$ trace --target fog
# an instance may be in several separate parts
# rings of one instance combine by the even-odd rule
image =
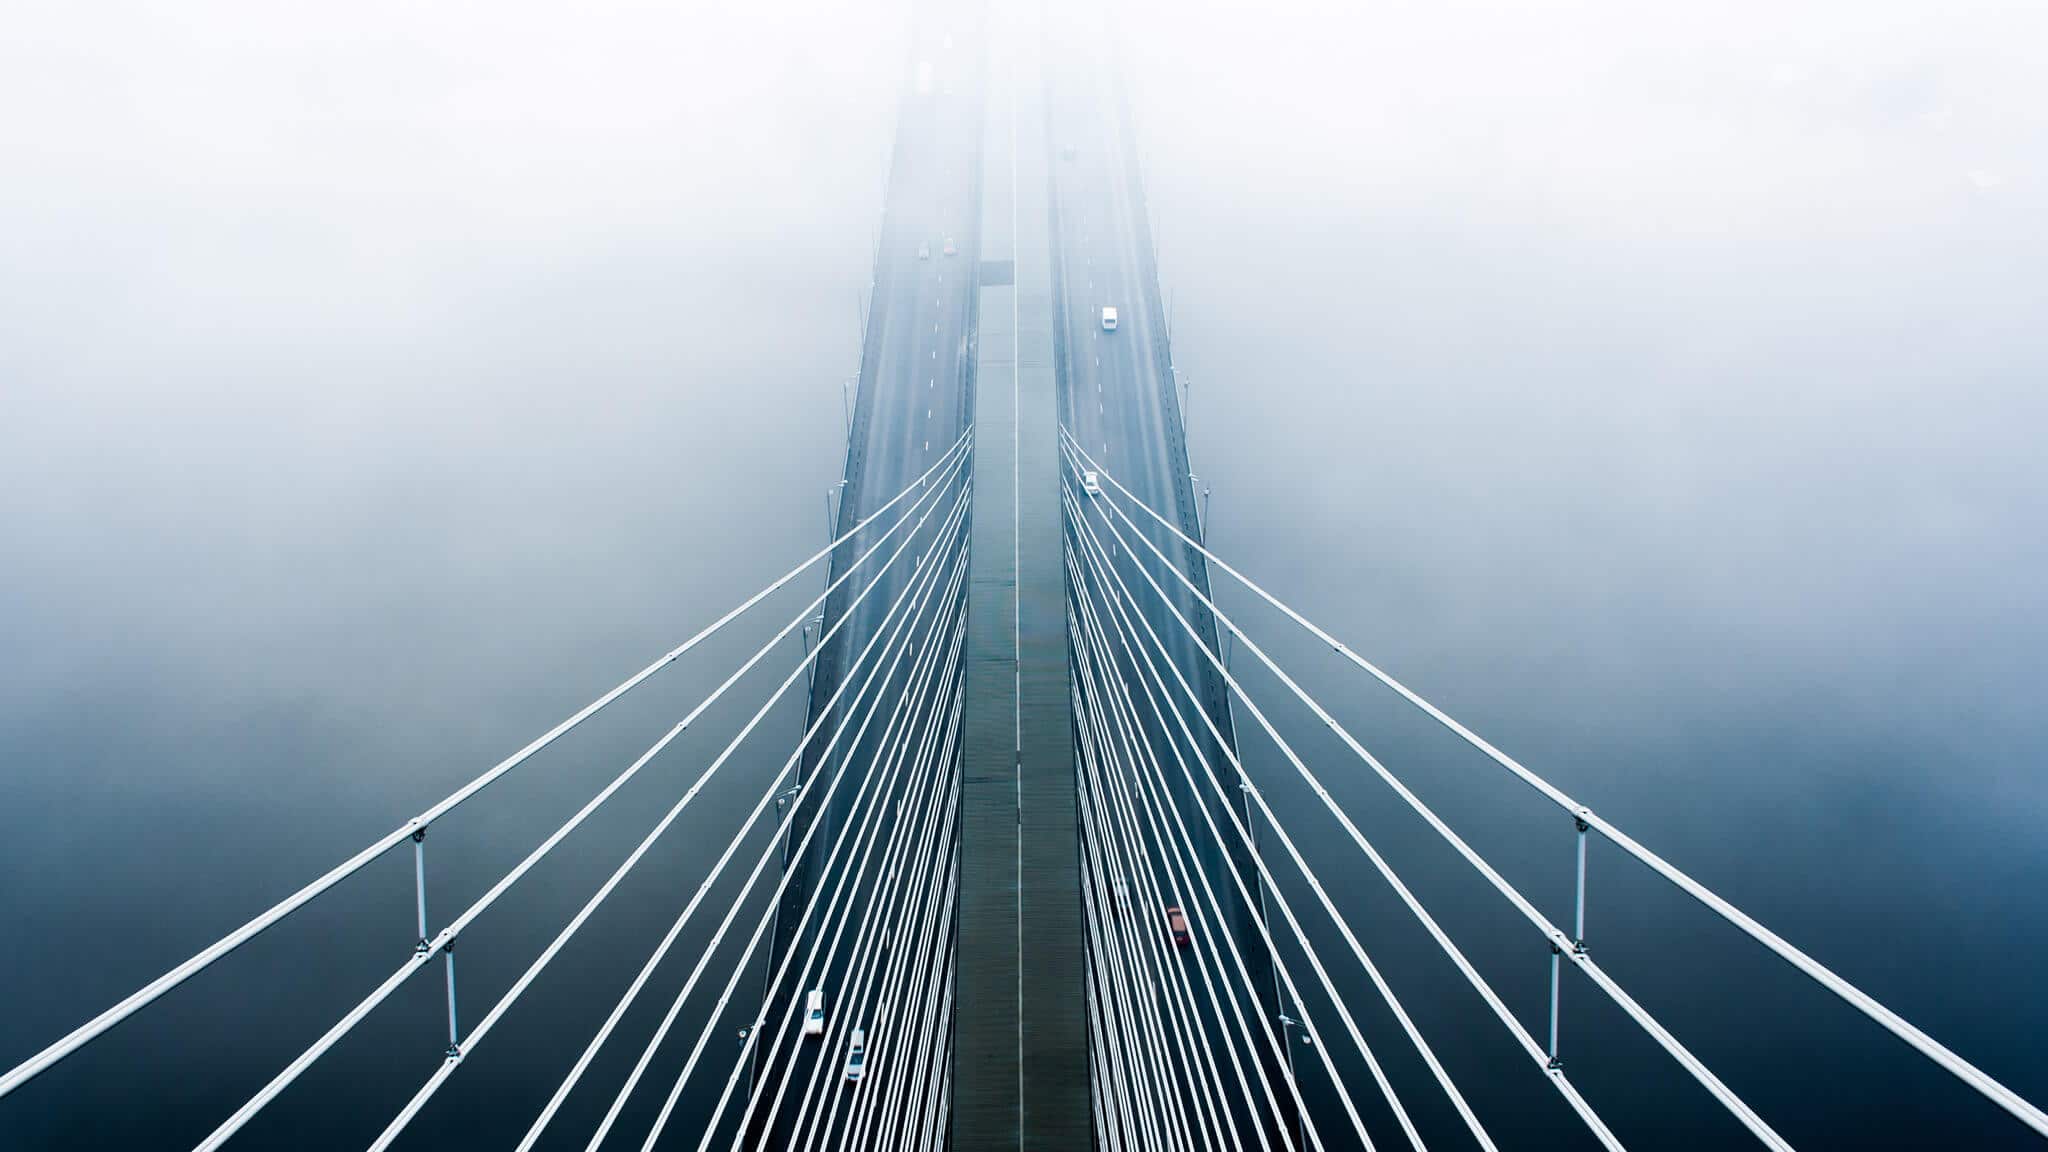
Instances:
[[[2048,162],[2048,13],[2022,4],[1623,5],[1130,3],[1117,9],[1197,470],[1213,490],[1212,543],[1317,621],[2033,1099],[2048,1097],[2031,976],[2048,873],[2043,561]],[[787,1],[727,8],[365,4],[323,13],[254,4],[14,7],[0,43],[0,652],[0,1065],[10,1065],[528,740],[818,546],[841,448],[840,381],[853,374],[908,33],[909,6]],[[280,946],[106,1060],[84,1056],[0,1104],[0,1143],[40,1149],[201,1134],[339,1009],[311,1002],[292,1036],[193,1040],[178,1031],[298,963]],[[582,797],[631,728],[470,834],[469,895]],[[1430,796],[1507,835],[1511,782],[1390,727]],[[408,1065],[372,1105],[297,1103],[270,1139],[364,1141],[423,1072]],[[1642,958],[1721,980],[1666,990],[1676,1012],[1736,1014],[1768,969],[1707,952]],[[1932,1085],[1864,1139],[1966,1113],[1974,1140],[2018,1143],[2018,1129],[1969,1096]],[[134,1076],[153,1061],[196,1062],[194,1090],[110,1118],[92,1076]],[[1502,850],[1568,877],[1569,824],[1528,806],[1545,837]],[[1739,1083],[1777,1102],[1822,1092],[1783,1054]],[[1373,730],[1364,685],[1328,661],[1308,681]],[[660,731],[664,707],[715,681],[715,657],[633,718]],[[407,881],[391,869],[374,914],[407,936]],[[1538,1026],[1535,954],[1516,1002]],[[515,1073],[544,1093],[559,1060]],[[1682,911],[1647,905],[1644,927],[1681,923]],[[298,941],[355,938],[341,918]],[[1825,1035],[1884,1049],[1873,1027]]]

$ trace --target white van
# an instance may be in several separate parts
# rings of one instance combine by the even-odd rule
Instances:
[[[860,1081],[864,1071],[865,1049],[865,1031],[861,1028],[851,1029],[849,1052],[845,1069],[845,1078],[849,1081]]]
[[[815,989],[808,992],[806,998],[806,1012],[802,1032],[806,1035],[823,1035],[825,1027],[824,995],[822,989]]]
[[[1104,306],[1101,311],[1101,326],[1104,331],[1116,331],[1118,324],[1118,313],[1116,308],[1112,306]]]

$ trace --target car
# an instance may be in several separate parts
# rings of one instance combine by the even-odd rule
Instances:
[[[944,256],[951,257],[957,255],[957,248],[953,239],[949,236],[944,239],[942,251]]]
[[[1166,918],[1169,931],[1176,946],[1187,947],[1192,943],[1188,923],[1181,909],[1177,906],[1171,906],[1166,909]]]
[[[1114,306],[1104,306],[1101,311],[1101,326],[1104,331],[1115,331],[1118,326],[1118,312]]]
[[[920,243],[917,250],[917,257],[921,260],[928,260],[930,257],[930,247],[928,243]]]
[[[802,1031],[806,1035],[822,1035],[825,1030],[824,994],[822,989],[813,989],[806,994],[806,1013]]]
[[[1082,486],[1085,493],[1091,496],[1100,496],[1102,492],[1098,471],[1088,470],[1082,473]],[[1122,888],[1122,882],[1118,881],[1120,892]]]
[[[865,1059],[865,1031],[861,1028],[851,1029],[848,1059],[845,1067],[845,1078],[849,1081],[858,1081],[862,1079]]]
[[[1077,152],[1077,147],[1073,144],[1069,143],[1064,146],[1062,150],[1063,158],[1068,161],[1072,161],[1076,158]]]

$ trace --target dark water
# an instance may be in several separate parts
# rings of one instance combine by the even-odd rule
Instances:
[[[1307,11],[1247,28],[1203,11],[1131,39],[1197,468],[1212,486],[1218,549],[1461,718],[2027,1096],[2048,1099],[2037,969],[2048,862],[2040,746],[2043,368],[2038,94],[2004,50],[2041,39],[2024,17],[1960,13],[1931,30],[1883,13],[1843,31],[1736,12],[1710,25],[1587,16],[1472,40],[1443,17]],[[12,1064],[537,734],[816,546],[838,454],[838,379],[852,368],[903,24],[844,6],[665,24],[646,14],[578,22],[364,13],[388,38],[341,39],[257,10],[87,30],[56,7],[22,17],[0,68],[8,192],[0,209],[0,989],[0,1064]],[[2021,1129],[1598,843],[1588,932],[1602,962],[1800,1147],[2022,1147]],[[404,956],[412,935],[408,864],[396,855],[0,1105],[0,1147],[189,1147]],[[514,1141],[725,838],[667,841],[413,1127],[413,1146]],[[1343,840],[1276,783],[1308,854],[1504,1144],[1569,1144],[1573,1121]],[[1276,622],[1248,613],[1316,693],[1557,919],[1569,914],[1570,823]],[[427,850],[434,920],[473,898],[768,634],[758,626],[649,687],[437,828]],[[666,756],[469,935],[459,952],[465,1021],[495,997],[768,691],[759,680]],[[248,1147],[360,1147],[439,1061],[439,978],[411,985],[244,1133]],[[1546,963],[1503,906],[1332,744],[1303,751],[1539,1035]],[[1568,1067],[1632,1147],[1737,1147],[1740,1130],[1582,984],[1565,985]],[[553,1133],[565,1145],[588,1133],[670,992],[630,1018]],[[736,761],[697,808],[701,828],[725,827],[767,785],[788,740]],[[1454,1125],[1411,1057],[1388,1060],[1429,1131]],[[1358,984],[1361,1024],[1389,1054],[1400,1039]],[[654,984],[672,992],[698,955],[689,936]],[[796,611],[815,586],[767,606],[766,623]]]

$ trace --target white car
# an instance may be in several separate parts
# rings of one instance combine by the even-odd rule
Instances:
[[[821,988],[808,991],[806,998],[806,1012],[802,1032],[806,1035],[822,1035],[825,1030],[824,994]]]
[[[949,236],[944,239],[942,251],[944,256],[951,257],[957,255],[957,248],[953,239]]]
[[[918,247],[917,252],[917,256],[919,260],[929,260],[930,256],[930,247],[928,243],[921,242]]]
[[[1082,486],[1085,493],[1091,496],[1100,496],[1102,492],[1098,471],[1088,470],[1082,473]],[[1122,891],[1122,882],[1118,881],[1118,886],[1120,894]]]
[[[849,1081],[859,1081],[863,1077],[865,1056],[865,1031],[859,1027],[851,1030],[849,1052],[845,1069],[845,1078]]]
[[[1116,308],[1112,306],[1104,306],[1101,311],[1101,326],[1104,331],[1116,331],[1118,324],[1118,313]]]

